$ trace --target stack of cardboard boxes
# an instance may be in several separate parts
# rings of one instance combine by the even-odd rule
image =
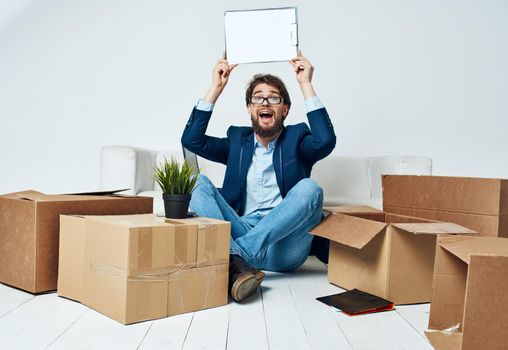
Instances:
[[[102,193],[94,195],[48,195],[30,190],[0,196],[0,282],[34,293],[44,292],[58,289],[59,295],[79,301],[125,324],[208,308],[226,304],[228,296],[228,279],[230,223],[222,221],[204,218],[193,218],[181,220],[169,220],[152,215],[153,199],[146,197],[124,196]]]
[[[152,213],[153,198],[141,197],[109,195],[107,193],[95,195],[48,195],[32,190],[0,195],[0,282],[34,293],[50,291],[57,289],[59,237],[59,214],[109,215]]]
[[[327,208],[330,214],[311,233],[331,239],[328,277],[331,282],[347,289],[358,288],[401,304],[432,301],[427,335],[435,349],[505,349],[508,342],[505,330],[508,323],[508,239],[499,237],[508,237],[508,180],[446,177],[385,175],[382,180],[384,212],[366,207],[343,207]]]
[[[505,349],[508,342],[505,329],[508,325],[508,239],[499,237],[508,237],[508,180],[459,177],[385,175],[383,179],[383,205],[385,210],[395,213],[418,216],[424,218],[454,222],[468,227],[478,232],[483,237],[471,237],[458,239],[453,237],[442,237],[438,241],[433,279],[433,290],[428,332],[427,336],[436,349]]]
[[[508,321],[508,237],[508,220],[508,180],[386,175],[382,178],[384,211],[362,206],[349,206],[326,208],[329,214],[311,233],[331,240],[328,276],[330,282],[348,289],[357,288],[401,304],[418,303],[432,301],[427,336],[436,349],[503,349],[508,341],[505,331]],[[31,190],[0,196],[0,281],[35,293],[56,289],[58,268],[58,294],[79,301],[123,323],[137,322],[227,304],[230,223],[204,218],[170,220],[149,214],[152,210],[152,198],[104,195],[100,196],[72,195],[49,196]]]
[[[429,221],[417,218],[390,214],[372,208],[355,206],[327,208],[330,214],[311,233],[330,239],[330,250],[328,270],[328,278],[330,282],[349,290],[356,288],[392,301],[397,304],[407,304],[429,302],[431,297],[433,268],[437,236],[445,234],[473,234],[473,231],[456,224]]]

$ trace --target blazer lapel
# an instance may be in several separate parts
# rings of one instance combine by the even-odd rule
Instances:
[[[278,184],[281,195],[284,198],[286,194],[284,189],[283,168],[283,159],[282,148],[285,136],[285,126],[281,132],[277,141],[274,152],[273,157],[273,164],[276,177],[276,180]]]
[[[242,189],[244,186],[247,175],[248,170],[251,163],[254,147],[254,134],[250,133],[243,138],[243,140],[240,151],[239,168],[240,178],[242,182]]]

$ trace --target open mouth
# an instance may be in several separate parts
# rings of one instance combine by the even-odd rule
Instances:
[[[269,119],[273,117],[273,112],[265,110],[258,112],[258,117],[262,119]]]

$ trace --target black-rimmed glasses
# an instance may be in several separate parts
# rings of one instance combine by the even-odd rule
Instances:
[[[266,100],[269,105],[277,105],[282,103],[283,102],[283,98],[279,96],[271,96],[267,97],[257,96],[251,96],[249,99],[250,103],[254,105],[262,105]]]

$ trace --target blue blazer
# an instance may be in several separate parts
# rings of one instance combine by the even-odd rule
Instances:
[[[247,173],[252,160],[254,148],[254,133],[252,127],[244,127],[230,126],[227,132],[227,137],[221,138],[207,136],[206,131],[212,112],[202,111],[194,108],[184,130],[181,141],[184,147],[198,155],[209,160],[225,164],[227,166],[221,193],[230,206],[241,216],[244,211]],[[277,141],[273,156],[273,162],[276,178],[281,195],[284,198],[291,188],[298,183],[301,179],[310,177],[312,167],[317,161],[326,157],[334,149],[336,142],[336,138],[331,121],[324,107],[307,113],[310,129],[305,123],[301,123],[284,127]]]

